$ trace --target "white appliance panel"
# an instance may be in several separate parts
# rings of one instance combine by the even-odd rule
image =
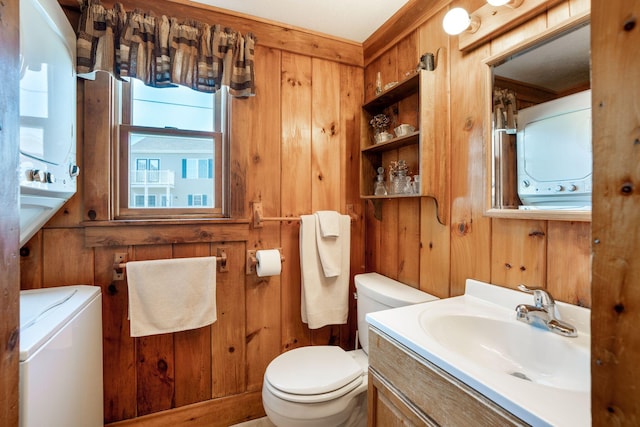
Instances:
[[[20,300],[20,321],[21,325],[20,340],[20,426],[25,427],[61,427],[76,426],[91,427],[103,426],[102,316],[100,287],[91,286],[65,286],[61,287],[21,291]]]
[[[20,161],[19,176],[21,200],[21,222],[20,245],[24,245],[33,235],[76,191],[78,170],[76,163],[76,77],[75,69],[76,47],[75,33],[59,4],[56,0],[20,0],[20,56],[21,68],[19,109],[20,113]],[[47,198],[56,198],[54,203]]]

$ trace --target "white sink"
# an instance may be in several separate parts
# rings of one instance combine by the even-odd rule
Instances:
[[[444,347],[466,358],[471,362],[496,372],[549,387],[586,392],[590,391],[590,362],[588,350],[572,343],[570,338],[558,336],[549,336],[549,332],[514,320],[505,321],[492,318],[468,315],[444,315],[430,318],[427,309],[420,317],[420,323],[425,332],[430,335]]]
[[[467,280],[465,295],[416,305],[369,314],[367,319],[371,325],[443,369],[530,424],[556,426],[590,426],[590,310],[558,302],[557,306],[563,320],[578,329],[578,338],[564,337],[545,329],[515,320],[515,307],[519,304],[533,304],[533,297],[522,292],[471,280]]]

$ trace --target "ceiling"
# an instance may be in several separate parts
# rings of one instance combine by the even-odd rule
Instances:
[[[574,30],[563,34],[551,40],[526,51],[515,55],[502,64],[494,68],[495,74],[512,80],[523,82],[558,93],[587,84],[590,80],[590,25],[585,25]]]
[[[378,28],[410,0],[294,0],[194,0],[196,2],[284,24],[360,43],[364,41]]]

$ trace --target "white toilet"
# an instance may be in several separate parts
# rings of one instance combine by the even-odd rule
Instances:
[[[347,352],[337,346],[310,346],[294,349],[278,356],[267,367],[263,383],[262,396],[264,409],[270,421],[279,427],[309,427],[366,426],[367,414],[368,358],[368,327],[365,317],[367,313],[434,300],[438,298],[376,273],[367,273],[354,276],[357,293],[357,308],[359,339],[362,349]]]

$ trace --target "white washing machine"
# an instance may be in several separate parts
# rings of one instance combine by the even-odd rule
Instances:
[[[103,399],[102,304],[100,287],[81,285],[20,291],[20,383],[19,387],[20,423],[21,427],[90,427],[103,425]]]

